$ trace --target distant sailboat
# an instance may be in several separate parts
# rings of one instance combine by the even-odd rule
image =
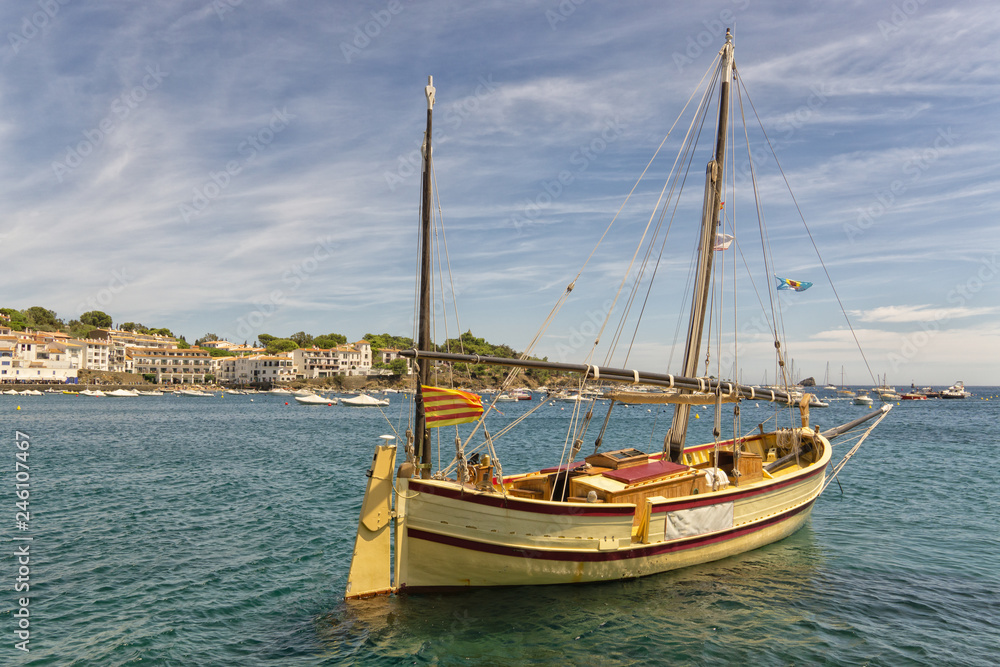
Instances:
[[[829,376],[829,362],[827,362],[824,383],[823,389],[832,391],[836,391],[836,387],[830,383]]]

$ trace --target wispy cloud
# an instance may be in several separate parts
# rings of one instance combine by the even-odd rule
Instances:
[[[517,346],[524,343],[575,274],[721,44],[722,8],[736,16],[737,64],[841,295],[874,341],[897,346],[901,330],[924,322],[973,323],[986,341],[1000,282],[976,276],[988,249],[999,247],[997,135],[984,120],[998,104],[993,46],[1000,35],[1000,18],[989,3],[967,0],[943,8],[926,3],[894,24],[886,6],[833,4],[725,3],[721,6],[583,3],[553,24],[546,12],[559,3],[402,3],[403,11],[378,20],[387,3],[351,6],[340,3],[224,3],[224,13],[205,0],[152,0],[142,3],[65,3],[31,38],[0,50],[0,180],[3,307],[51,307],[66,319],[77,317],[79,303],[113,294],[105,309],[116,319],[172,326],[189,337],[232,331],[277,290],[284,296],[264,324],[271,333],[344,331],[353,340],[368,330],[409,330],[419,178],[416,172],[426,107],[422,89],[430,73],[436,84],[435,166],[465,329]],[[793,205],[769,203],[785,189],[784,177],[772,171],[757,183],[777,263],[816,284],[785,323],[802,363],[826,361],[850,346],[837,335],[813,337],[810,326],[836,333],[843,322]],[[634,246],[625,237],[645,226],[649,214],[628,210],[605,246],[621,253],[592,261],[598,277],[582,279],[565,316],[570,328],[617,283]],[[659,367],[680,312],[673,296],[656,293],[657,326],[642,330],[631,361]],[[697,214],[681,209],[660,270],[682,284],[691,223]],[[0,4],[0,25],[19,26],[40,7],[28,1]],[[292,291],[287,275],[302,270],[317,243],[328,243],[329,253]],[[368,43],[347,61],[341,47],[373,20]],[[752,203],[728,202],[740,225],[755,226]],[[111,293],[111,270],[130,272],[128,284]],[[276,109],[292,116],[280,132],[269,126]],[[401,174],[409,160],[410,172],[389,188],[386,174]],[[689,51],[690,63],[678,69],[672,56]],[[637,194],[644,202],[656,197],[658,184]],[[695,170],[703,170],[708,156],[696,155]],[[701,175],[691,185],[700,204]],[[942,130],[955,139],[941,146]]]
[[[999,307],[937,307],[927,304],[919,305],[897,306],[883,306],[856,314],[859,320],[865,322],[906,323],[961,319],[983,315],[994,314],[1000,311]]]

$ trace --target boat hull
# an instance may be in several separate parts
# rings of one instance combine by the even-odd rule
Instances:
[[[797,531],[807,520],[825,479],[825,465],[808,467],[797,475],[696,497],[650,500],[648,509],[629,504],[579,504],[513,499],[481,492],[462,492],[446,482],[411,480],[408,486],[397,589],[410,592],[475,587],[580,583],[639,577],[721,559],[757,548],[782,539]],[[636,535],[636,512],[649,511],[648,530]]]

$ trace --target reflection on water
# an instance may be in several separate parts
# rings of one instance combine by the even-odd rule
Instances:
[[[587,663],[588,650],[601,646],[601,664],[628,664],[654,659],[665,645],[706,645],[709,656],[718,642],[758,642],[773,635],[775,628],[790,628],[806,620],[799,601],[817,595],[817,572],[824,560],[808,525],[793,536],[777,544],[712,563],[639,579],[581,585],[479,589],[450,594],[416,595],[348,602],[316,622],[320,642],[329,649],[328,658],[352,656],[360,661],[387,664],[407,656],[416,656],[421,664],[468,664]]]

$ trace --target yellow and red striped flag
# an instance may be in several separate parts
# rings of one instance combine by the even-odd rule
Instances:
[[[427,427],[439,427],[475,421],[483,412],[481,397],[472,393],[430,386],[421,385]]]

